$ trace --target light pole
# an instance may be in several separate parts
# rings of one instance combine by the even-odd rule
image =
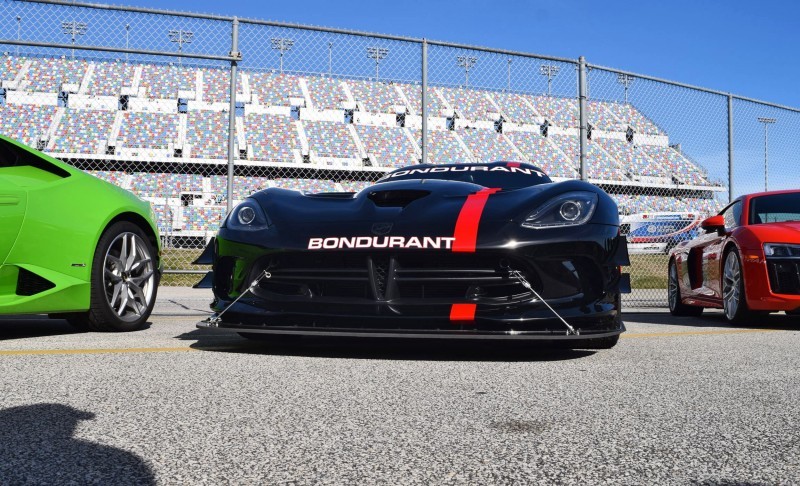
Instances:
[[[768,125],[773,124],[777,121],[775,118],[759,117],[758,116],[757,120],[764,124],[764,157],[765,179],[765,191],[768,191]]]
[[[512,59],[508,57],[507,62],[507,91],[511,92],[510,91],[511,79],[511,67]]]
[[[127,51],[129,48],[129,37],[130,25],[126,24],[125,28],[126,32],[126,43],[125,47]],[[126,64],[128,63],[129,59],[129,55],[126,51]]]
[[[190,31],[180,30],[170,30],[168,34],[170,42],[177,43],[179,49],[179,53],[182,53],[182,46],[185,44],[191,44],[193,41],[194,32]],[[179,71],[182,66],[182,58],[183,57],[179,56]]]
[[[273,50],[278,50],[280,54],[280,72],[283,73],[283,57],[285,53],[291,49],[294,43],[294,40],[286,38],[271,38],[271,46]]]
[[[71,41],[73,46],[71,56],[72,54],[72,60],[74,60],[74,47],[76,43],[76,36],[81,35],[85,35],[87,30],[87,24],[82,22],[70,21],[66,21],[61,24],[63,34],[71,35]]]
[[[547,87],[548,85],[547,92],[548,96],[552,95],[551,94],[551,87],[552,79],[560,72],[560,67],[556,65],[540,65],[540,74],[547,77]]]
[[[469,72],[472,67],[476,64],[477,58],[468,56],[457,56],[457,62],[458,66],[464,68],[465,72],[465,88],[468,88],[469,82]]]
[[[628,88],[635,78],[627,74],[621,73],[617,73],[617,83],[624,85],[624,98],[626,105],[628,102]]]
[[[377,81],[379,78],[379,64],[381,60],[385,58],[388,54],[388,49],[381,47],[367,47],[366,49],[368,58],[375,60],[375,67],[376,71],[375,80]]]

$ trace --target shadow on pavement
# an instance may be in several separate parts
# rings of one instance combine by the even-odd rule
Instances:
[[[81,330],[71,325],[65,319],[52,319],[44,315],[26,315],[24,316],[4,316],[0,317],[0,341],[9,340],[74,334],[87,333],[87,331]],[[140,332],[145,331],[150,328],[152,319],[140,329],[132,332]]]
[[[0,411],[0,476],[3,484],[132,484],[145,485],[156,484],[154,474],[145,461],[130,452],[72,437],[80,420],[93,420],[94,414],[60,404],[37,404],[8,408]]]
[[[30,316],[6,316],[0,317],[0,341],[5,340],[52,336],[75,334],[83,332],[77,329],[62,319],[51,319],[43,315],[34,315]]]
[[[747,324],[731,324],[727,322],[721,310],[706,309],[700,317],[679,317],[673,316],[668,312],[627,312],[623,314],[623,321],[627,322],[673,326],[701,327],[735,329],[760,329],[794,331],[800,331],[800,316],[790,316],[782,313],[756,316]]]
[[[566,349],[558,346],[539,343],[521,342],[467,341],[431,339],[377,338],[274,336],[264,336],[256,341],[232,335],[211,333],[200,329],[177,336],[183,340],[197,340],[191,347],[202,351],[283,356],[298,356],[327,358],[441,361],[533,362],[540,361],[560,361],[582,358],[592,355],[595,351]]]

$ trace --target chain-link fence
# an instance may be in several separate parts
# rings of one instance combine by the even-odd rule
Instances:
[[[307,191],[355,191],[380,178],[385,171],[409,164],[521,159],[540,166],[557,181],[583,177],[603,187],[617,201],[631,252],[632,302],[662,306],[666,301],[666,255],[673,245],[696,234],[700,220],[742,193],[799,186],[798,174],[790,164],[799,142],[793,135],[800,126],[800,111],[727,94],[566,59],[399,37],[216,16],[50,0],[24,1],[0,0],[0,116],[4,133],[121,186],[152,202],[164,244],[165,284],[190,285],[205,271],[191,265],[232,205],[259,188],[279,186]]]

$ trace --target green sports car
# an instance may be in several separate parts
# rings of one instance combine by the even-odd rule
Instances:
[[[142,328],[152,311],[160,277],[160,241],[152,210],[148,204],[127,191],[5,137],[0,135],[0,314],[47,314],[51,317],[65,319],[77,327],[101,331],[130,331]]]

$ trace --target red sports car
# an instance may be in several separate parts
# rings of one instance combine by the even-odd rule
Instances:
[[[779,311],[790,313],[800,313],[800,190],[756,193],[739,197],[717,214],[700,223],[704,233],[692,240],[680,243],[671,251],[668,268],[668,299],[672,315],[700,315],[704,308],[722,308],[729,322],[743,322],[756,315]]]

